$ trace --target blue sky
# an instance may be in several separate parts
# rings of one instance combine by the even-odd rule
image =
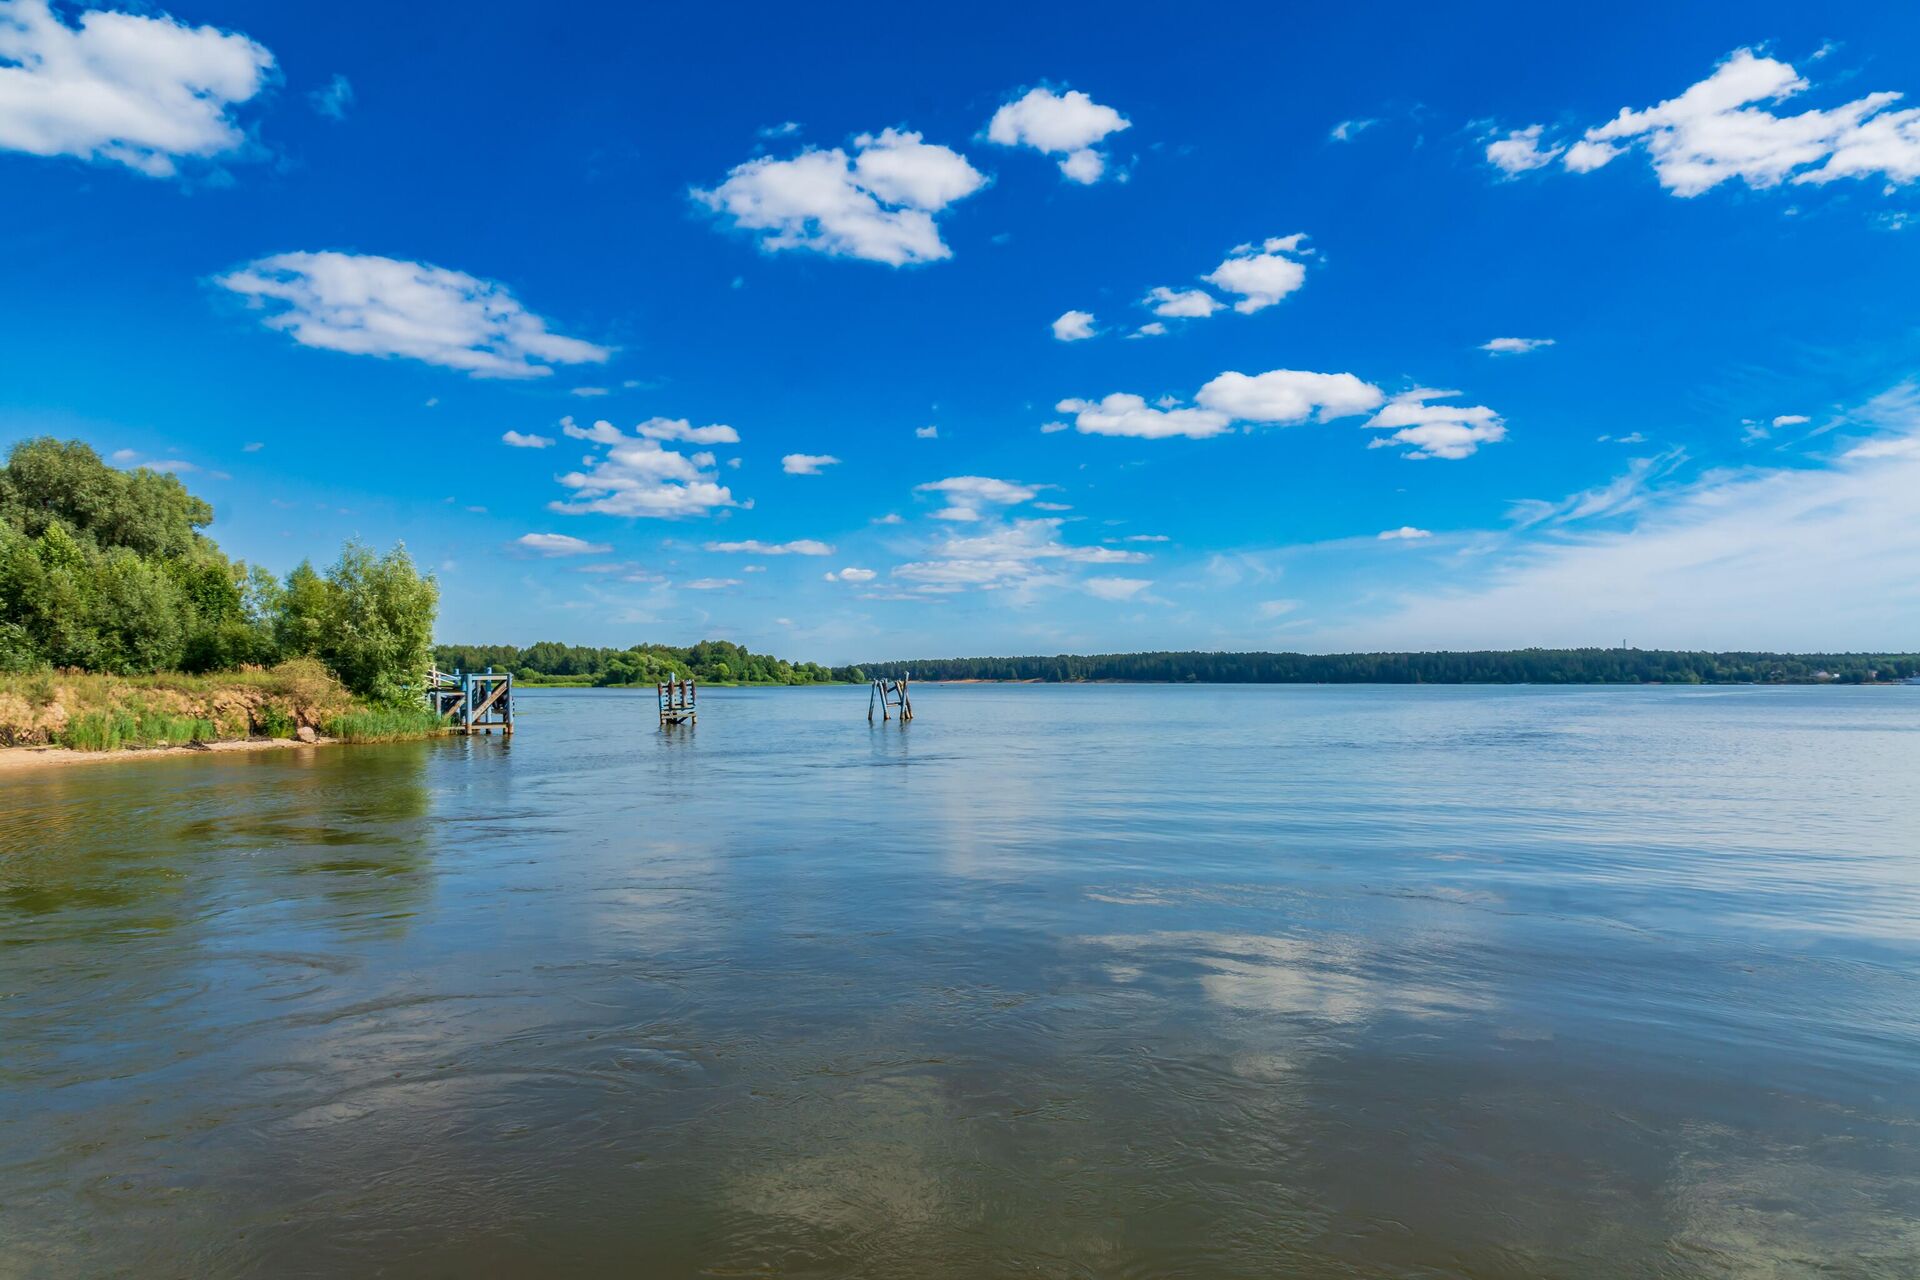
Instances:
[[[807,659],[1166,647],[1344,649],[1593,644],[1743,648],[1912,648],[1920,607],[1920,393],[1914,390],[1920,203],[1920,11],[1888,6],[1838,16],[1802,5],[1626,6],[1599,23],[1530,6],[1400,10],[1000,7],[931,12],[611,6],[529,18],[524,7],[182,3],[121,13],[0,1],[0,445],[42,432],[84,438],[122,465],[168,465],[214,504],[223,547],[280,571],[352,537],[406,545],[441,578],[443,640],[628,644],[716,636]]]

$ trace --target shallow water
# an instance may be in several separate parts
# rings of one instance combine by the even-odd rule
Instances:
[[[651,692],[526,692],[517,737],[129,762],[5,776],[0,789],[0,1275],[361,1275],[1756,1276],[1920,1275],[1920,689],[923,687],[913,724],[867,725],[865,690],[707,691],[697,729],[656,732]]]

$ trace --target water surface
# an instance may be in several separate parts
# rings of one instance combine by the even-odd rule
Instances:
[[[866,690],[707,691],[697,728],[656,732],[650,691],[526,692],[517,737],[105,764],[6,776],[0,803],[0,1275],[645,1275],[1598,1277],[1920,1275],[1920,690],[924,686],[912,725],[866,723]]]

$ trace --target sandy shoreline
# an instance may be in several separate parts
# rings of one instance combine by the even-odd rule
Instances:
[[[137,748],[106,751],[82,751],[59,747],[16,747],[0,748],[0,773],[26,769],[166,757],[193,756],[224,752],[240,752],[303,748],[339,743],[339,739],[321,737],[310,743],[294,739],[254,739],[219,741],[192,746]]]

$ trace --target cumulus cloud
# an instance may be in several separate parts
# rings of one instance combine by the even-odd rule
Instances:
[[[554,438],[533,433],[524,433],[514,430],[508,430],[502,434],[501,438],[504,443],[514,448],[543,449],[555,444]]]
[[[1305,278],[1305,266],[1300,260],[1305,235],[1298,233],[1283,237],[1270,238],[1258,245],[1248,244],[1237,246],[1215,270],[1203,278],[1224,292],[1240,295],[1241,300],[1234,304],[1234,310],[1243,314],[1251,314],[1274,304],[1301,287]]]
[[[939,434],[937,426],[933,425],[929,425],[915,429],[915,434],[916,438],[925,439],[934,439],[938,438]]]
[[[1091,313],[1078,310],[1069,310],[1053,321],[1051,326],[1054,337],[1058,340],[1068,342],[1088,339],[1094,336],[1093,322],[1094,318]]]
[[[700,445],[733,444],[739,442],[739,435],[733,427],[723,424],[711,424],[699,427],[692,426],[688,420],[656,417],[639,424],[635,429],[637,434],[645,438],[663,441],[677,441]]]
[[[854,138],[852,155],[842,148],[808,149],[789,159],[757,158],[735,167],[715,189],[692,191],[695,200],[730,220],[733,226],[755,233],[763,250],[802,249],[900,266],[942,260],[952,255],[936,227],[935,216],[982,187],[987,180],[962,155],[946,147],[924,142],[921,134],[890,129]]]
[[[1130,122],[1114,109],[1094,102],[1087,94],[1073,89],[1059,95],[1042,86],[1000,106],[988,124],[987,136],[990,141],[1003,146],[1026,146],[1048,154],[1061,156],[1060,169],[1069,180],[1086,185],[1099,181],[1106,169],[1106,157],[1095,148],[1105,137],[1130,127]]]
[[[42,156],[65,156],[123,165],[150,177],[172,177],[183,160],[212,158],[238,150],[247,140],[232,111],[260,94],[275,68],[273,54],[251,39],[210,26],[190,27],[165,14],[146,15],[101,9],[82,12],[71,27],[43,0],[5,0],[0,3],[0,148]]]
[[[1431,531],[1409,526],[1402,526],[1398,528],[1382,531],[1377,535],[1379,540],[1387,541],[1398,540],[1418,540],[1432,537]]]
[[[1739,180],[1758,190],[1786,183],[1818,185],[1845,178],[1879,177],[1889,184],[1905,185],[1920,177],[1920,109],[1889,109],[1904,96],[1897,92],[1873,92],[1832,107],[1782,115],[1769,108],[1808,91],[1810,83],[1789,64],[1744,48],[1736,50],[1709,75],[1675,97],[1643,109],[1622,109],[1610,122],[1587,129],[1580,139],[1565,149],[1562,164],[1571,172],[1592,172],[1636,147],[1645,149],[1661,186],[1681,198],[1698,195],[1728,181]],[[1543,163],[1562,151],[1556,147],[1541,152]]]
[[[1237,420],[1273,424],[1289,424],[1315,420],[1322,421],[1369,412],[1381,406],[1385,397],[1380,389],[1349,373],[1332,374],[1282,369],[1251,376],[1229,370],[1206,383],[1195,396],[1199,406]]]
[[[528,533],[516,540],[516,545],[526,550],[543,556],[558,557],[607,553],[613,548],[608,544],[591,542],[568,535],[553,533]]]
[[[1472,455],[1483,444],[1501,441],[1507,435],[1504,423],[1493,410],[1484,406],[1465,406],[1429,403],[1461,394],[1453,391],[1418,388],[1392,397],[1364,426],[1393,432],[1370,443],[1369,448],[1409,446],[1409,457],[1458,460]]]
[[[1810,421],[1809,416],[1797,414],[1785,414],[1776,416],[1772,420],[1772,427],[1776,429],[1789,426],[1804,425]]]
[[[841,581],[855,583],[863,583],[871,581],[877,576],[876,571],[868,568],[856,567],[847,567],[837,572],[830,571],[823,575],[826,581]]]
[[[1564,148],[1560,146],[1540,146],[1544,126],[1538,124],[1511,131],[1487,143],[1485,153],[1486,160],[1510,177],[1548,165]]]
[[[1157,315],[1172,318],[1204,318],[1221,309],[1224,305],[1203,290],[1197,289],[1180,290],[1162,286],[1150,290],[1142,304],[1148,307]]]
[[[1523,354],[1554,345],[1557,340],[1550,338],[1496,337],[1480,345],[1480,349],[1496,355],[1509,354]]]
[[[467,372],[476,377],[525,379],[550,376],[554,364],[601,363],[613,354],[609,348],[550,332],[544,319],[525,309],[504,286],[456,271],[416,262],[330,251],[287,253],[261,258],[213,281],[265,313],[263,323],[308,346],[353,354],[407,358]]]
[[[714,552],[741,553],[774,556],[788,555],[817,556],[831,555],[834,549],[831,545],[813,539],[801,539],[780,543],[769,543],[757,540],[731,541],[711,541],[704,544],[706,550]]]
[[[1176,437],[1208,438],[1229,432],[1236,424],[1287,425],[1373,413],[1364,427],[1392,430],[1393,435],[1374,440],[1369,447],[1408,446],[1413,457],[1458,459],[1471,455],[1480,444],[1503,440],[1507,431],[1501,419],[1488,407],[1428,403],[1460,394],[1420,387],[1387,399],[1381,389],[1349,373],[1332,374],[1282,369],[1251,376],[1233,371],[1222,373],[1201,387],[1191,408],[1168,395],[1150,406],[1140,395],[1112,393],[1099,400],[1068,399],[1057,402],[1057,411],[1073,415],[1072,427],[1083,433],[1149,439]],[[1066,429],[1068,424],[1049,424],[1043,430]]]
[[[738,506],[728,488],[719,484],[711,472],[715,461],[709,452],[688,456],[663,446],[658,440],[627,436],[603,421],[590,428],[579,428],[568,418],[564,427],[567,434],[606,447],[605,454],[584,463],[584,469],[560,475],[559,483],[574,493],[570,499],[549,503],[549,510],[566,514],[594,513],[634,517],[677,518],[709,514],[715,509]]]
[[[1203,408],[1161,408],[1149,405],[1141,396],[1129,393],[1111,393],[1096,401],[1074,398],[1064,399],[1056,404],[1057,411],[1073,415],[1073,428],[1084,434],[1154,439],[1176,437],[1205,438],[1225,433],[1231,426],[1230,415]]]
[[[831,455],[815,455],[800,453],[794,453],[782,456],[782,468],[785,473],[795,475],[819,475],[824,467],[839,464],[841,460]]]

